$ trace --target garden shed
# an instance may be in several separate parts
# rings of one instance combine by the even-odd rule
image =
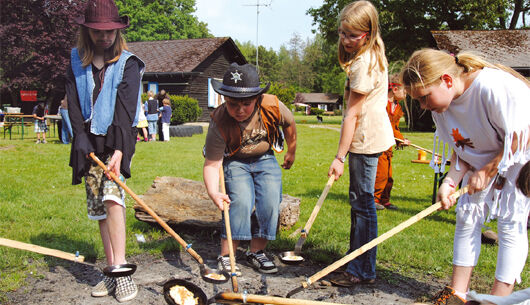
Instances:
[[[475,31],[465,30],[439,31],[430,31],[436,42],[438,49],[442,50],[446,50],[456,55],[459,51],[472,51],[482,56],[488,61],[494,63],[499,63],[512,68],[526,77],[530,77],[530,29],[521,29],[517,30],[479,30]]]
[[[293,103],[300,106],[309,106],[312,108],[317,108],[323,110],[327,112],[332,112],[338,109],[342,109],[342,98],[339,94],[329,93],[297,93]]]
[[[200,106],[202,110],[202,114],[198,121],[209,121],[209,113],[222,102],[221,97],[214,92],[210,84],[212,79],[217,79],[221,80],[227,67],[233,62],[244,65],[247,61],[232,39],[228,37],[209,38],[178,40],[134,42],[128,43],[129,49],[146,63],[146,69],[143,79],[143,91],[153,90],[155,93],[163,89],[171,95],[187,95],[198,100]]]

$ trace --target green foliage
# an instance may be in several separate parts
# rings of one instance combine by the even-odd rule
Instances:
[[[284,83],[272,82],[270,88],[267,93],[269,93],[277,96],[279,100],[283,102],[288,108],[290,108],[294,99],[296,95],[297,89],[293,86],[289,86]]]
[[[128,41],[175,40],[173,39],[182,39],[212,37],[207,27],[207,24],[198,20],[193,14],[195,11],[195,0],[162,0],[158,1],[146,0],[115,0],[121,14],[129,15],[131,25],[127,30],[127,37]]]
[[[323,114],[324,112],[324,110],[314,107],[311,107],[311,111],[310,114],[312,115],[316,115],[318,116]]]
[[[146,92],[141,94],[141,99],[142,103],[143,103],[148,100],[148,95]]]
[[[171,124],[180,124],[188,122],[192,122],[196,121],[198,117],[202,114],[202,109],[200,108],[196,99],[192,98],[187,95],[183,96],[173,95],[169,95],[171,102],[172,111]]]
[[[512,20],[522,14],[530,14],[527,12],[519,11],[512,9],[521,1],[505,0],[486,0],[482,1],[452,0],[445,1],[431,0],[422,1],[412,0],[378,0],[372,2],[378,10],[383,40],[386,46],[386,53],[389,60],[406,59],[414,50],[424,47],[435,46],[430,30],[473,30],[506,29],[510,14]],[[344,6],[352,1],[348,0],[325,0],[321,7],[309,9],[308,14],[312,16],[314,23],[318,25],[319,30],[329,44],[336,44],[338,40],[337,29],[337,17]]]

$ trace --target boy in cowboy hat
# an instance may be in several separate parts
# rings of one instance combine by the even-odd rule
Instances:
[[[233,62],[224,74],[223,83],[213,80],[212,85],[215,91],[224,96],[225,103],[219,106],[212,114],[204,148],[205,160],[203,171],[204,180],[209,196],[219,209],[223,211],[223,200],[229,203],[229,212],[234,251],[236,250],[240,240],[250,240],[250,250],[246,252],[247,262],[261,273],[276,273],[277,269],[273,261],[268,258],[264,251],[268,240],[275,240],[279,210],[282,194],[281,171],[272,150],[279,152],[283,149],[282,127],[287,143],[287,149],[282,167],[289,170],[295,160],[296,142],[296,128],[293,115],[288,109],[276,96],[264,93],[269,89],[270,84],[260,88],[259,77],[255,68],[249,64],[239,65]],[[228,256],[229,250],[224,227],[221,238],[221,252],[218,258],[218,268],[229,272],[230,264]],[[223,166],[227,194],[219,193],[219,168]],[[240,273],[236,267],[236,273]]]
[[[140,89],[142,75],[145,65],[138,57],[127,51],[126,43],[120,30],[129,26],[128,16],[120,16],[113,0],[88,1],[84,16],[74,19],[80,26],[77,48],[72,49],[70,66],[67,70],[66,86],[69,114],[74,135],[70,158],[70,165],[73,170],[73,184],[79,184],[84,176],[87,195],[88,218],[99,221],[99,228],[108,265],[126,264],[125,253],[125,209],[124,192],[88,155],[93,152],[106,164],[109,170],[122,179],[130,177],[130,163],[135,150],[136,136],[135,128],[140,110]],[[136,296],[138,289],[130,276],[112,278],[106,276],[92,289],[92,296],[97,297],[105,296],[114,292],[116,299],[120,302],[131,300]]]

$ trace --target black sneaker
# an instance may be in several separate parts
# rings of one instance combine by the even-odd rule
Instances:
[[[269,274],[278,272],[278,270],[276,266],[273,261],[270,260],[262,250],[259,251],[255,253],[253,253],[249,251],[246,252],[247,261],[251,266],[260,272],[263,273]]]
[[[385,209],[392,210],[398,210],[398,207],[390,203],[386,203],[388,204],[384,204]]]

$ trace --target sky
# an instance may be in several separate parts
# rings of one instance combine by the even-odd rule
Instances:
[[[324,0],[196,0],[196,10],[195,14],[199,20],[208,24],[208,28],[215,37],[229,37],[242,43],[250,41],[256,46],[256,11],[257,3],[269,6],[259,6],[258,43],[268,49],[272,47],[276,52],[283,45],[287,46],[294,33],[299,34],[303,41],[314,36],[310,31],[317,28],[312,25],[312,18],[305,12],[310,8],[319,8]]]

